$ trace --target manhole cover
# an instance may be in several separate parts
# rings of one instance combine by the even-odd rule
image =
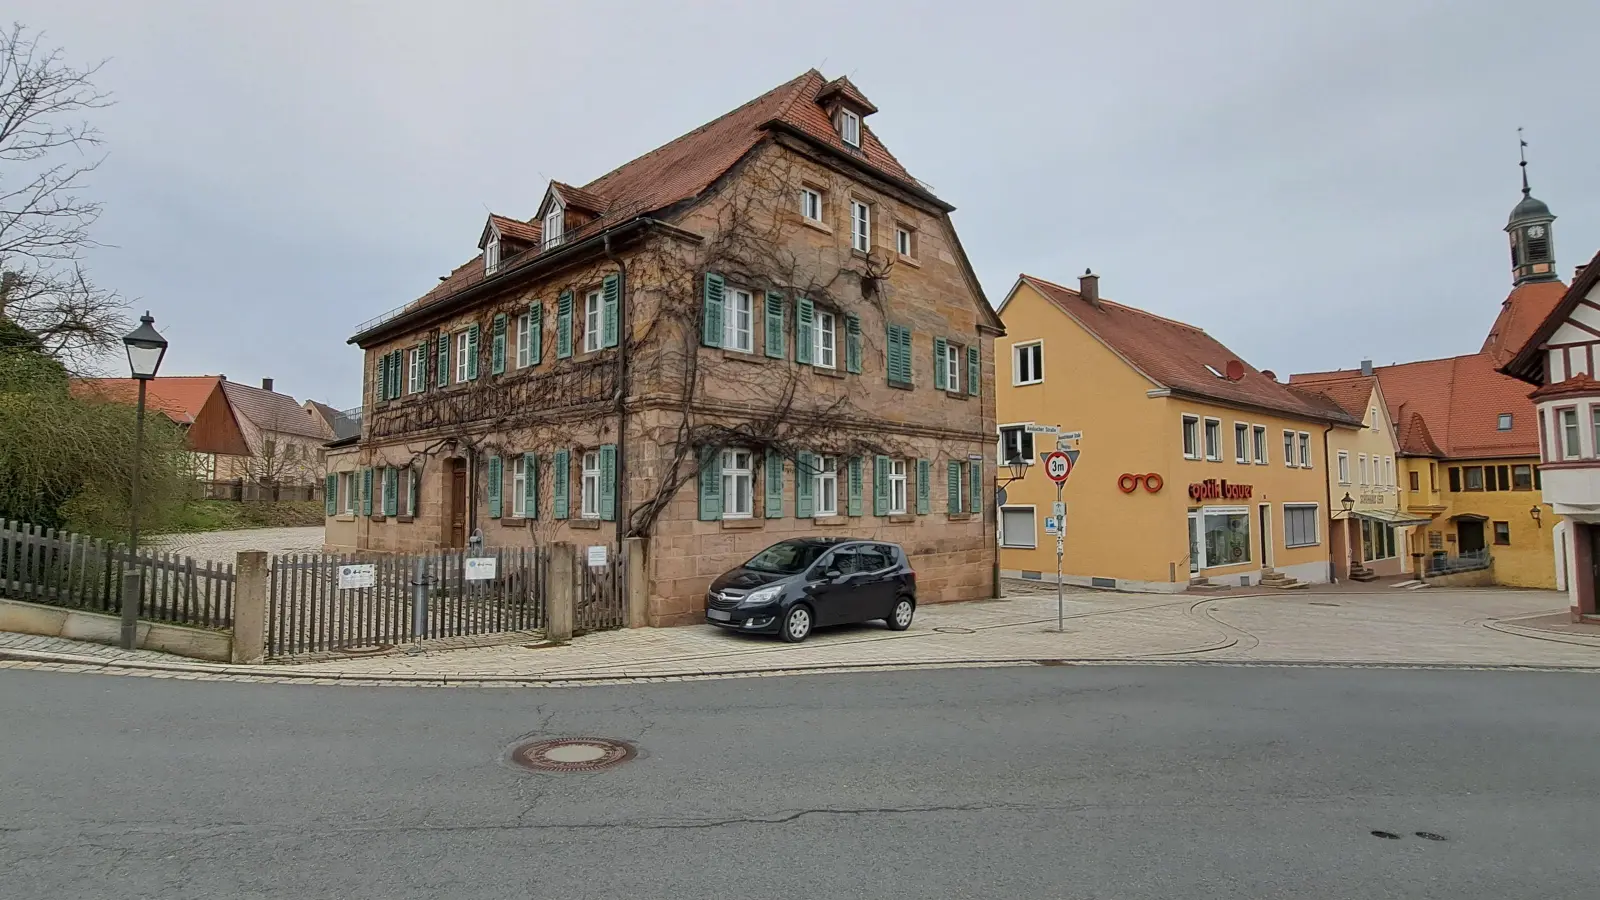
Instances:
[[[974,634],[976,629],[952,626],[945,626],[941,627],[936,627],[932,630],[938,633],[951,634]]]
[[[511,754],[511,761],[519,766],[536,771],[565,772],[590,772],[612,767],[633,758],[636,754],[635,747],[625,742],[603,738],[580,737],[533,741],[514,748]]]

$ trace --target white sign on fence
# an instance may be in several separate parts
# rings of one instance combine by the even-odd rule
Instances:
[[[465,579],[469,581],[482,580],[493,580],[496,576],[497,557],[467,557],[464,561],[465,565],[464,574]]]
[[[370,588],[375,586],[375,564],[357,564],[355,565],[342,565],[339,569],[339,589],[351,589]]]
[[[587,548],[587,565],[592,568],[598,568],[607,566],[607,547],[604,545],[592,545]]]

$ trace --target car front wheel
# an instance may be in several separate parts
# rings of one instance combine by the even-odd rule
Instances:
[[[906,597],[901,597],[897,601],[891,613],[886,619],[886,624],[890,630],[903,631],[909,628],[913,619],[915,606],[913,601]]]
[[[813,622],[811,610],[803,605],[795,605],[785,617],[781,635],[786,642],[797,643],[806,639],[812,630]]]

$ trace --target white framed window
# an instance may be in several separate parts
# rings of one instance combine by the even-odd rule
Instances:
[[[853,249],[862,252],[869,252],[871,248],[870,235],[870,225],[871,213],[870,206],[866,203],[853,199],[851,203],[852,245]]]
[[[485,245],[484,251],[485,271],[486,276],[493,274],[498,270],[500,263],[500,242],[498,233],[492,233]]]
[[[1284,504],[1285,548],[1292,548],[1314,546],[1320,543],[1318,523],[1320,519],[1320,507],[1316,504]]]
[[[522,455],[518,455],[513,458],[512,465],[511,505],[513,518],[525,518],[527,513],[526,504],[526,486],[527,482],[526,457]]]
[[[587,293],[585,300],[584,339],[584,352],[596,352],[601,348],[602,328],[602,293],[599,289]]]
[[[1005,465],[1018,461],[1032,465],[1035,459],[1034,444],[1034,435],[1028,432],[1025,425],[1007,425],[999,428],[1000,438],[1000,455],[996,464]]]
[[[1283,441],[1285,465],[1291,467],[1295,467],[1296,447],[1295,432],[1286,430],[1283,433]]]
[[[753,298],[750,291],[735,288],[727,291],[725,303],[723,349],[748,353],[753,352]]]
[[[1207,460],[1220,462],[1223,457],[1223,449],[1221,440],[1220,419],[1207,417],[1204,422],[1205,456]]]
[[[531,357],[531,315],[525,312],[516,319],[516,366],[520,368],[529,366]]]
[[[469,346],[470,331],[461,331],[456,334],[456,368],[455,379],[457,383],[464,383],[468,380]]]
[[[1234,422],[1235,455],[1237,464],[1248,464],[1250,460],[1249,435],[1249,425],[1245,423]]]
[[[894,459],[889,461],[889,513],[894,516],[907,513],[907,462],[902,459]]]
[[[897,254],[909,258],[914,258],[914,247],[913,232],[905,226],[897,225],[895,231]]]
[[[753,493],[752,454],[750,450],[734,448],[722,451],[722,488],[723,518],[748,518],[752,516]]]
[[[1002,546],[1006,548],[1032,549],[1037,547],[1037,540],[1035,506],[1007,506],[1001,508],[1000,525]]]
[[[1017,386],[1041,383],[1043,379],[1042,364],[1042,340],[1012,345],[1013,369],[1013,385]]]
[[[1350,484],[1350,461],[1348,451],[1340,450],[1337,455],[1338,475],[1338,480],[1340,484]]]
[[[1300,466],[1306,468],[1312,468],[1310,441],[1310,435],[1306,432],[1299,432],[1297,436],[1298,437],[1299,457]]]
[[[818,459],[818,469],[814,477],[814,490],[815,498],[814,513],[816,517],[830,517],[838,515],[838,458],[833,456],[823,456]]]
[[[1199,512],[1201,563],[1201,568],[1233,565],[1251,562],[1251,514],[1247,507],[1205,507]]]
[[[1264,465],[1268,463],[1267,428],[1262,425],[1252,425],[1255,463],[1259,465]]]
[[[1359,479],[1358,484],[1364,486],[1369,484],[1368,471],[1368,456],[1363,453],[1358,455],[1358,469]]]
[[[340,483],[343,499],[343,513],[352,515],[356,513],[356,488],[359,472],[347,472],[340,475]]]
[[[412,472],[410,467],[398,469],[395,481],[395,490],[397,495],[395,499],[395,507],[397,511],[397,516],[411,516],[415,514],[411,507],[411,484]]]
[[[817,366],[830,369],[836,367],[836,318],[832,312],[814,309],[815,318],[814,331],[815,350],[813,357]]]
[[[1184,459],[1201,459],[1201,452],[1199,417],[1186,414],[1182,418],[1182,442]]]
[[[1562,459],[1576,459],[1581,458],[1581,439],[1577,409],[1570,407],[1558,410],[1558,427],[1561,439]]]
[[[554,203],[546,214],[543,222],[542,239],[544,247],[548,248],[556,246],[562,243],[564,236],[564,210],[560,203]]]
[[[1396,487],[1396,483],[1393,458],[1385,456],[1385,486],[1392,488]]]
[[[584,519],[599,519],[600,482],[601,478],[600,465],[600,455],[596,450],[583,453],[581,471],[581,494],[580,517]]]
[[[965,349],[958,345],[947,343],[945,358],[946,376],[946,388],[951,392],[960,393],[962,361],[965,357]]]
[[[408,393],[421,393],[425,388],[426,360],[426,351],[414,348],[407,351],[408,363]]]
[[[837,124],[841,138],[846,144],[860,148],[860,117],[854,112],[847,109],[840,109]]]
[[[1370,424],[1371,431],[1379,431],[1379,424],[1378,411],[1376,407],[1369,408]]]
[[[801,187],[800,192],[800,209],[803,216],[807,219],[812,221],[821,222],[823,217],[822,196],[820,192],[808,187]]]

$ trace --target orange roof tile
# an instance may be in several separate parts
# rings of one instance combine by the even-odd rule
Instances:
[[[1327,398],[1310,391],[1295,390],[1261,373],[1200,328],[1103,299],[1094,305],[1082,298],[1078,291],[1024,274],[1020,278],[1159,386],[1228,405],[1248,406],[1321,421],[1355,424],[1360,423]],[[1211,372],[1226,373],[1230,362],[1236,362],[1242,367],[1243,377],[1234,382]]]
[[[1571,285],[1558,300],[1539,320],[1535,321],[1521,341],[1517,343],[1504,343],[1505,351],[1498,357],[1501,370],[1534,384],[1544,381],[1544,357],[1540,350],[1542,346],[1600,282],[1600,251],[1587,264],[1580,267]]]
[[[1324,396],[1352,417],[1365,422],[1368,414],[1369,406],[1376,380],[1375,376],[1363,376],[1357,373],[1346,379],[1332,379],[1311,385],[1304,384],[1295,380],[1300,376],[1291,376],[1289,384],[1292,388],[1312,390]]]
[[[1490,354],[1497,366],[1505,364],[1512,358],[1559,304],[1566,290],[1566,285],[1557,281],[1534,282],[1516,286],[1503,302],[1501,311],[1479,351]]]
[[[149,382],[146,394],[146,408],[157,410],[174,422],[181,425],[192,425],[200,411],[222,380],[220,376],[176,376],[172,377],[157,377]],[[78,378],[71,381],[69,389],[73,396],[131,405],[137,402],[138,380],[130,378]]]
[[[501,235],[517,241],[525,242],[535,246],[539,245],[541,241],[542,225],[536,222],[525,222],[515,219],[491,213],[490,220]]]

